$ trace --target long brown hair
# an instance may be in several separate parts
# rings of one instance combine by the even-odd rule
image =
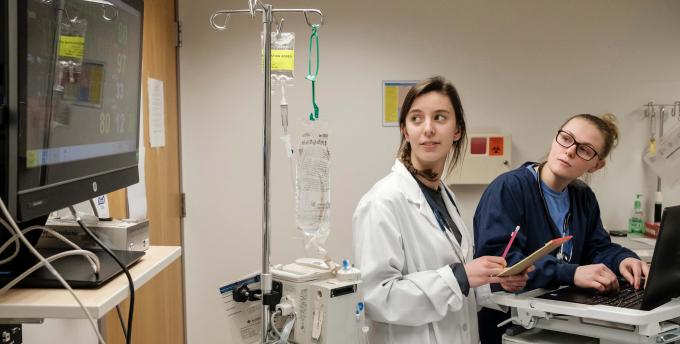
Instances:
[[[457,129],[460,133],[460,137],[458,141],[454,142],[452,148],[448,154],[445,163],[447,167],[445,176],[448,176],[462,157],[466,143],[466,128],[464,112],[460,98],[457,89],[449,82],[440,76],[435,76],[420,82],[411,88],[407,94],[404,100],[399,117],[399,124],[401,131],[401,139],[398,154],[399,159],[412,174],[421,176],[431,181],[435,181],[442,177],[430,170],[419,171],[412,165],[411,158],[411,147],[408,141],[406,141],[404,134],[406,118],[410,110],[415,99],[424,94],[432,92],[437,92],[447,96],[450,100],[454,110]]]

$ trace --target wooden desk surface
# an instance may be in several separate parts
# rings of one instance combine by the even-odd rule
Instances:
[[[4,295],[0,296],[0,318],[48,318],[85,319],[86,315],[67,289],[13,289]],[[128,297],[128,282],[124,274],[121,274],[98,289],[73,289],[93,317],[98,319],[104,316],[113,308]],[[181,255],[181,246],[151,246],[139,262],[130,268],[130,273],[134,281],[135,289],[138,289],[175,260]]]

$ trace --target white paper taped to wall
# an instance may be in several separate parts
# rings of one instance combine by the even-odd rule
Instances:
[[[656,151],[652,153],[646,149],[643,155],[643,159],[658,176],[672,185],[680,180],[680,156],[680,125],[676,125],[671,131],[666,133],[658,142],[656,147]]]
[[[221,298],[228,320],[229,331],[232,335],[231,340],[226,342],[238,344],[245,344],[258,343],[260,339],[261,327],[261,301],[236,302],[233,298],[233,291],[241,286],[245,284],[251,290],[260,288],[260,273],[254,273],[235,281],[227,284],[219,288]]]
[[[139,181],[137,184],[132,185],[127,188],[128,218],[137,220],[146,219],[147,215],[147,205],[145,181],[145,153],[144,130],[144,113],[143,98],[140,94],[140,119],[139,126],[140,130],[139,137],[138,169]]]
[[[149,128],[150,146],[153,148],[165,146],[164,102],[164,86],[163,81],[151,78],[148,78],[147,90],[149,106]]]

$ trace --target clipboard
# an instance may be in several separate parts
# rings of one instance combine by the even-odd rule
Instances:
[[[542,247],[512,266],[505,269],[496,276],[501,277],[505,277],[514,275],[518,274],[523,271],[534,263],[534,262],[548,254],[554,250],[565,242],[569,241],[573,236],[572,235],[554,239],[553,239],[548,242]]]

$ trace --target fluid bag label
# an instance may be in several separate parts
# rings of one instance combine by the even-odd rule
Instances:
[[[299,141],[298,160],[296,175],[296,221],[298,228],[306,234],[313,235],[322,235],[330,230],[330,153],[328,147],[328,134],[320,130],[312,130],[302,134]]]

